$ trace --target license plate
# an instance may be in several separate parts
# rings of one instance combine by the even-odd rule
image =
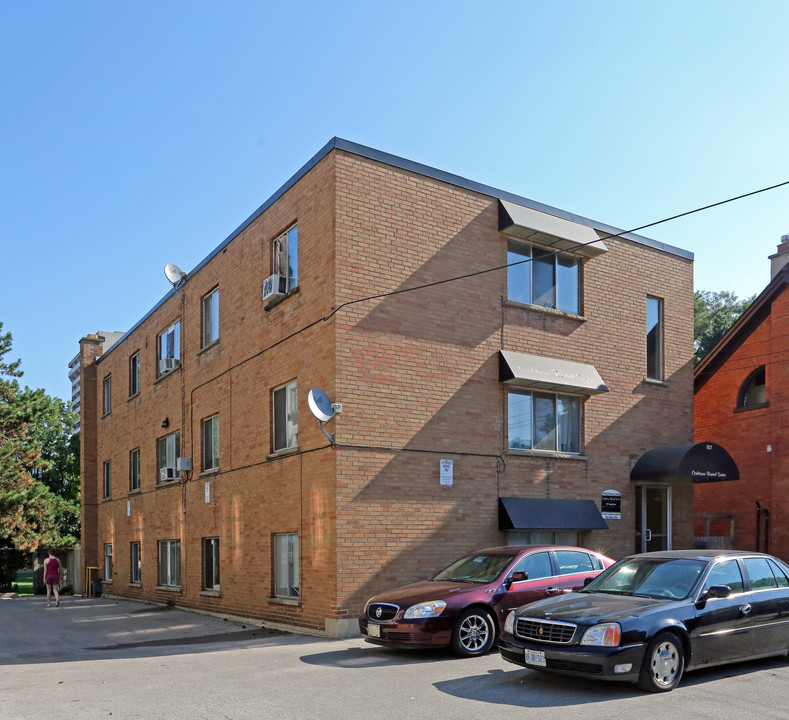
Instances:
[[[372,637],[381,638],[381,626],[374,624],[369,624],[367,629],[368,631],[368,636]]]
[[[541,667],[545,667],[546,663],[545,652],[540,651],[525,649],[525,664]]]

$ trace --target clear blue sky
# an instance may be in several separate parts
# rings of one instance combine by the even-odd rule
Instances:
[[[626,229],[789,179],[789,1],[665,0],[650,3],[625,0],[522,0],[518,2],[252,2],[248,0],[126,3],[41,0],[0,4],[0,259],[0,320],[14,335],[13,359],[22,358],[23,382],[63,398],[71,397],[66,368],[83,335],[100,330],[127,330],[170,289],[161,268],[170,261],[190,271],[334,135]],[[696,289],[734,291],[740,298],[760,292],[769,280],[769,256],[789,227],[789,188],[784,188],[644,231],[647,236],[695,252]]]

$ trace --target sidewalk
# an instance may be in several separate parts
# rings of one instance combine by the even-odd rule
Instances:
[[[115,656],[132,657],[167,655],[187,650],[191,653],[218,649],[222,644],[256,643],[268,639],[289,637],[285,633],[244,625],[218,618],[171,608],[120,600],[74,596],[61,596],[61,606],[48,608],[45,596],[4,597],[0,601],[0,665],[27,663],[65,662]]]

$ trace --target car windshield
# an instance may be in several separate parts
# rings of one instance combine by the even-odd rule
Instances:
[[[432,581],[448,581],[472,583],[489,583],[495,580],[516,556],[515,554],[494,554],[476,553],[461,558],[434,576]]]
[[[678,558],[630,558],[615,564],[587,585],[582,592],[592,592],[640,596],[675,600],[687,597],[707,565],[706,561]]]

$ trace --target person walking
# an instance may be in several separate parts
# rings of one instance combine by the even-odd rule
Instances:
[[[60,604],[59,597],[60,569],[60,561],[54,555],[54,551],[50,550],[48,552],[49,557],[44,560],[44,581],[46,586],[48,603],[46,607],[51,607],[51,597],[53,592],[57,608]]]

